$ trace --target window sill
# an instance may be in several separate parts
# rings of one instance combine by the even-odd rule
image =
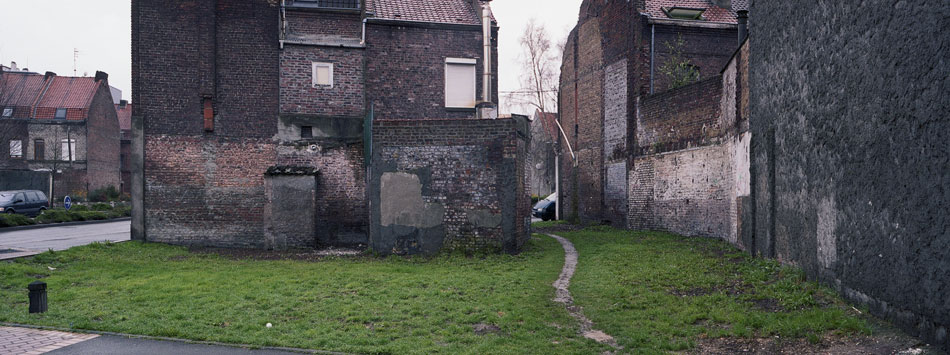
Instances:
[[[447,107],[444,109],[448,112],[469,112],[473,113],[477,110],[473,107],[470,108],[466,107]]]

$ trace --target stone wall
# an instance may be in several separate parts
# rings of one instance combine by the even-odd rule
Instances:
[[[948,134],[950,123],[946,116],[950,95],[946,73],[946,49],[950,44],[946,31],[950,6],[946,1],[897,2],[873,0],[858,4],[850,2],[793,2],[756,1],[751,10],[750,86],[756,249],[760,254],[802,267],[810,278],[820,280],[838,289],[845,297],[869,307],[872,313],[888,318],[925,341],[950,349],[950,276],[950,215]]]
[[[468,252],[502,251],[517,254],[529,236],[529,198],[524,176],[527,136],[527,121],[520,119],[499,119],[495,120],[379,120],[374,122],[371,171],[369,179],[370,213],[370,246],[379,253],[434,253],[445,250],[458,250]]]

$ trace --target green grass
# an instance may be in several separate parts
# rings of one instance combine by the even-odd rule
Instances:
[[[547,238],[534,240],[527,251],[517,256],[408,258],[394,257],[384,258],[328,259],[317,262],[230,260],[216,255],[196,254],[179,247],[133,242],[91,245],[60,252],[41,254],[31,259],[0,263],[0,321],[269,346],[283,346],[366,353],[555,353],[583,353],[608,349],[604,346],[579,337],[574,320],[553,298],[552,281],[558,276],[563,260],[563,251],[555,241]],[[26,285],[41,276],[49,286],[49,313],[28,315]],[[475,334],[473,326],[480,323],[498,326],[498,333]]]
[[[829,331],[843,334],[870,333],[870,328],[866,321],[851,314],[850,308],[836,297],[832,291],[805,280],[802,272],[795,268],[781,266],[773,261],[752,258],[718,240],[680,237],[668,234],[621,231],[603,227],[594,227],[580,231],[558,233],[573,242],[579,253],[579,266],[570,289],[587,316],[628,350],[636,352],[657,352],[690,349],[700,338],[781,336],[816,340]]]
[[[387,257],[332,258],[316,261],[287,261],[235,260],[216,255],[189,252],[186,248],[134,242],[89,245],[62,252],[46,252],[33,258],[0,263],[0,321],[268,346],[282,346],[365,353],[601,353],[612,348],[578,336],[576,322],[553,298],[552,284],[563,266],[563,249],[551,238],[535,236],[523,254],[474,257],[447,255],[430,258]],[[705,337],[758,337],[773,336],[818,339],[827,332],[850,334],[869,332],[867,323],[845,311],[846,306],[829,291],[805,280],[799,270],[748,257],[720,241],[592,227],[581,231],[558,233],[573,241],[581,257],[571,288],[575,300],[598,328],[615,337],[628,353],[651,353],[689,349]],[[49,284],[49,313],[28,315],[26,285],[39,277]],[[498,326],[498,331],[477,335],[473,329],[478,323]]]

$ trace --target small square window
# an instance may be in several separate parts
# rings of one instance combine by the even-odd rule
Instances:
[[[55,119],[66,119],[67,109],[63,108],[59,108],[58,110],[57,108],[55,115]]]
[[[10,157],[13,158],[21,158],[22,156],[22,141],[18,140],[11,140],[9,144],[10,144]]]
[[[7,108],[3,108],[2,115],[2,117],[6,118],[10,118],[13,116],[14,108],[10,107],[5,107]]]
[[[333,76],[334,72],[332,63],[323,63],[313,62],[313,75],[312,79],[313,87],[325,87],[332,88],[334,83]]]
[[[313,131],[312,126],[301,126],[301,134],[300,132],[301,139],[308,139],[313,138]]]

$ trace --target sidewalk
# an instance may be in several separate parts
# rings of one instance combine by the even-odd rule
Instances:
[[[0,354],[69,354],[73,355],[96,354],[110,355],[127,354],[171,354],[194,355],[214,355],[237,354],[260,355],[298,354],[305,351],[300,352],[275,349],[267,349],[255,350],[234,346],[194,343],[171,340],[160,340],[114,335],[82,334],[26,328],[0,326]]]

